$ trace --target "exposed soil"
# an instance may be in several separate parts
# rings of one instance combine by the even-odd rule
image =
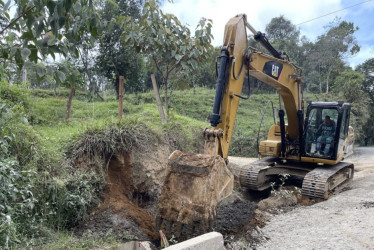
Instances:
[[[249,227],[251,226],[249,222],[253,219],[254,215],[254,211],[256,208],[256,204],[253,202],[241,199],[237,194],[232,194],[229,201],[224,201],[217,206],[217,215],[216,220],[215,231],[219,232],[225,235],[231,234],[237,234],[245,231]]]
[[[100,206],[91,213],[90,218],[80,225],[75,230],[78,235],[82,234],[88,230],[96,234],[101,235],[106,234],[110,229],[119,238],[126,240],[138,239],[141,240],[149,240],[153,241],[159,237],[155,227],[155,216],[146,210],[152,210],[154,205],[154,196],[152,199],[142,187],[142,181],[139,185],[134,185],[134,166],[131,157],[129,153],[124,152],[112,158],[108,166],[106,180],[106,185],[102,196],[103,200]]]

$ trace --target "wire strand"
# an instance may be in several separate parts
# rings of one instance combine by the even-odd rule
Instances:
[[[300,26],[299,25],[307,23],[321,18],[338,12],[354,7],[368,2],[370,2],[373,0],[368,0],[366,1],[365,1],[349,6],[342,9],[331,12],[315,18],[302,22],[298,24],[296,24],[296,26]]]

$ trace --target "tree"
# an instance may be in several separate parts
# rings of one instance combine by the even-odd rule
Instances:
[[[55,58],[56,53],[65,56],[69,55],[80,56],[76,44],[80,41],[83,32],[88,31],[92,40],[99,34],[100,28],[100,24],[98,16],[94,9],[92,0],[62,0],[58,1],[48,0],[36,0],[30,1],[18,0],[14,1],[17,7],[14,19],[10,15],[10,1],[5,2],[0,0],[0,36],[5,39],[0,39],[0,62],[5,69],[15,62],[19,69],[33,67],[33,64],[49,56]],[[63,72],[55,72],[55,78],[63,77]]]
[[[271,41],[284,41],[288,40],[297,41],[299,38],[300,31],[299,30],[295,25],[291,23],[292,22],[283,16],[285,15],[280,15],[279,17],[275,17],[271,19],[270,23],[266,25],[265,31],[267,35],[267,38]]]
[[[210,51],[209,59],[204,62],[195,70],[193,74],[188,75],[189,81],[193,87],[199,86],[200,87],[215,88],[216,86],[216,58],[220,53],[220,49],[221,48],[217,47],[215,49]]]
[[[374,125],[373,127],[374,121],[374,58],[366,60],[363,64],[362,64],[358,66],[356,70],[361,73],[364,74],[364,79],[362,87],[362,90],[368,95],[370,99],[369,114],[369,118],[365,124],[364,123],[363,130],[364,144],[365,146],[374,144]]]
[[[107,24],[107,29],[103,30],[102,36],[99,42],[98,56],[96,58],[96,64],[100,72],[106,77],[111,80],[118,96],[119,76],[122,75],[125,79],[127,91],[132,92],[144,90],[143,77],[144,79],[145,69],[144,60],[140,54],[136,53],[126,46],[121,42],[121,35],[124,28],[117,21],[120,16],[123,15],[129,16],[135,19],[139,19],[142,6],[142,1],[132,0],[117,0],[115,1],[106,1],[100,12],[102,20]]]
[[[310,52],[308,56],[308,60],[311,65],[312,66],[308,68],[312,68],[317,71],[322,75],[323,75],[326,83],[326,93],[330,92],[329,91],[329,86],[331,78],[333,71],[338,69],[344,66],[344,59],[345,59],[359,52],[360,48],[353,34],[359,29],[351,22],[341,21],[338,23],[332,23],[326,33],[318,37],[316,42]],[[322,85],[319,90],[322,91]]]
[[[352,104],[351,113],[353,114],[351,117],[352,124],[354,127],[359,142],[364,138],[365,138],[364,127],[369,117],[369,99],[366,93],[362,90],[362,86],[364,79],[364,75],[358,72],[351,70],[345,70],[336,77],[332,91],[339,100],[343,99],[343,100]]]
[[[278,50],[286,52],[290,59],[296,63],[300,63],[300,60],[298,60],[300,56],[299,46],[300,32],[298,28],[282,15],[271,19],[270,23],[266,25],[266,30],[265,28],[266,35],[268,39]]]
[[[211,30],[212,25],[210,20],[205,19],[201,19],[195,31],[195,36],[191,38],[191,33],[188,27],[181,24],[179,20],[173,15],[164,13],[159,8],[155,1],[152,0],[144,4],[142,16],[138,21],[128,17],[124,17],[120,20],[125,29],[122,35],[123,42],[146,56],[148,64],[153,71],[158,71],[162,79],[162,85],[164,89],[164,102],[166,118],[168,114],[169,98],[168,90],[171,84],[169,80],[172,74],[178,74],[181,72],[191,72],[196,69],[203,62],[209,58],[210,52],[213,48],[211,44],[212,35]]]
[[[66,78],[59,81],[59,85],[70,88],[70,91],[69,96],[67,102],[67,106],[65,119],[66,123],[69,123],[71,110],[72,100],[75,95],[76,88],[82,86],[84,86],[85,83],[83,79],[82,74],[76,66],[72,62],[68,61],[61,62],[58,66],[59,71],[64,72],[64,74]]]
[[[374,58],[366,60],[363,64],[358,65],[356,70],[361,73],[364,74],[364,79],[362,88],[369,96],[374,106]]]

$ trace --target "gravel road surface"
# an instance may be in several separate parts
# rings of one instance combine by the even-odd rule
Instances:
[[[311,206],[300,206],[289,212],[282,214],[273,216],[267,224],[262,230],[263,234],[267,236],[267,240],[258,245],[256,249],[374,249],[374,147],[361,147],[355,149],[355,154],[346,160],[355,164],[355,176],[349,187],[344,191],[338,194],[333,195],[329,200],[318,203]]]

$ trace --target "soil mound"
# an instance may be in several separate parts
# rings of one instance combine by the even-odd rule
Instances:
[[[217,208],[217,213],[215,231],[219,232],[225,235],[228,234],[236,234],[239,232],[245,233],[247,228],[251,226],[249,222],[250,222],[254,215],[254,212],[256,208],[256,204],[254,202],[243,200],[239,198],[235,198],[234,200],[229,200],[218,205]]]

